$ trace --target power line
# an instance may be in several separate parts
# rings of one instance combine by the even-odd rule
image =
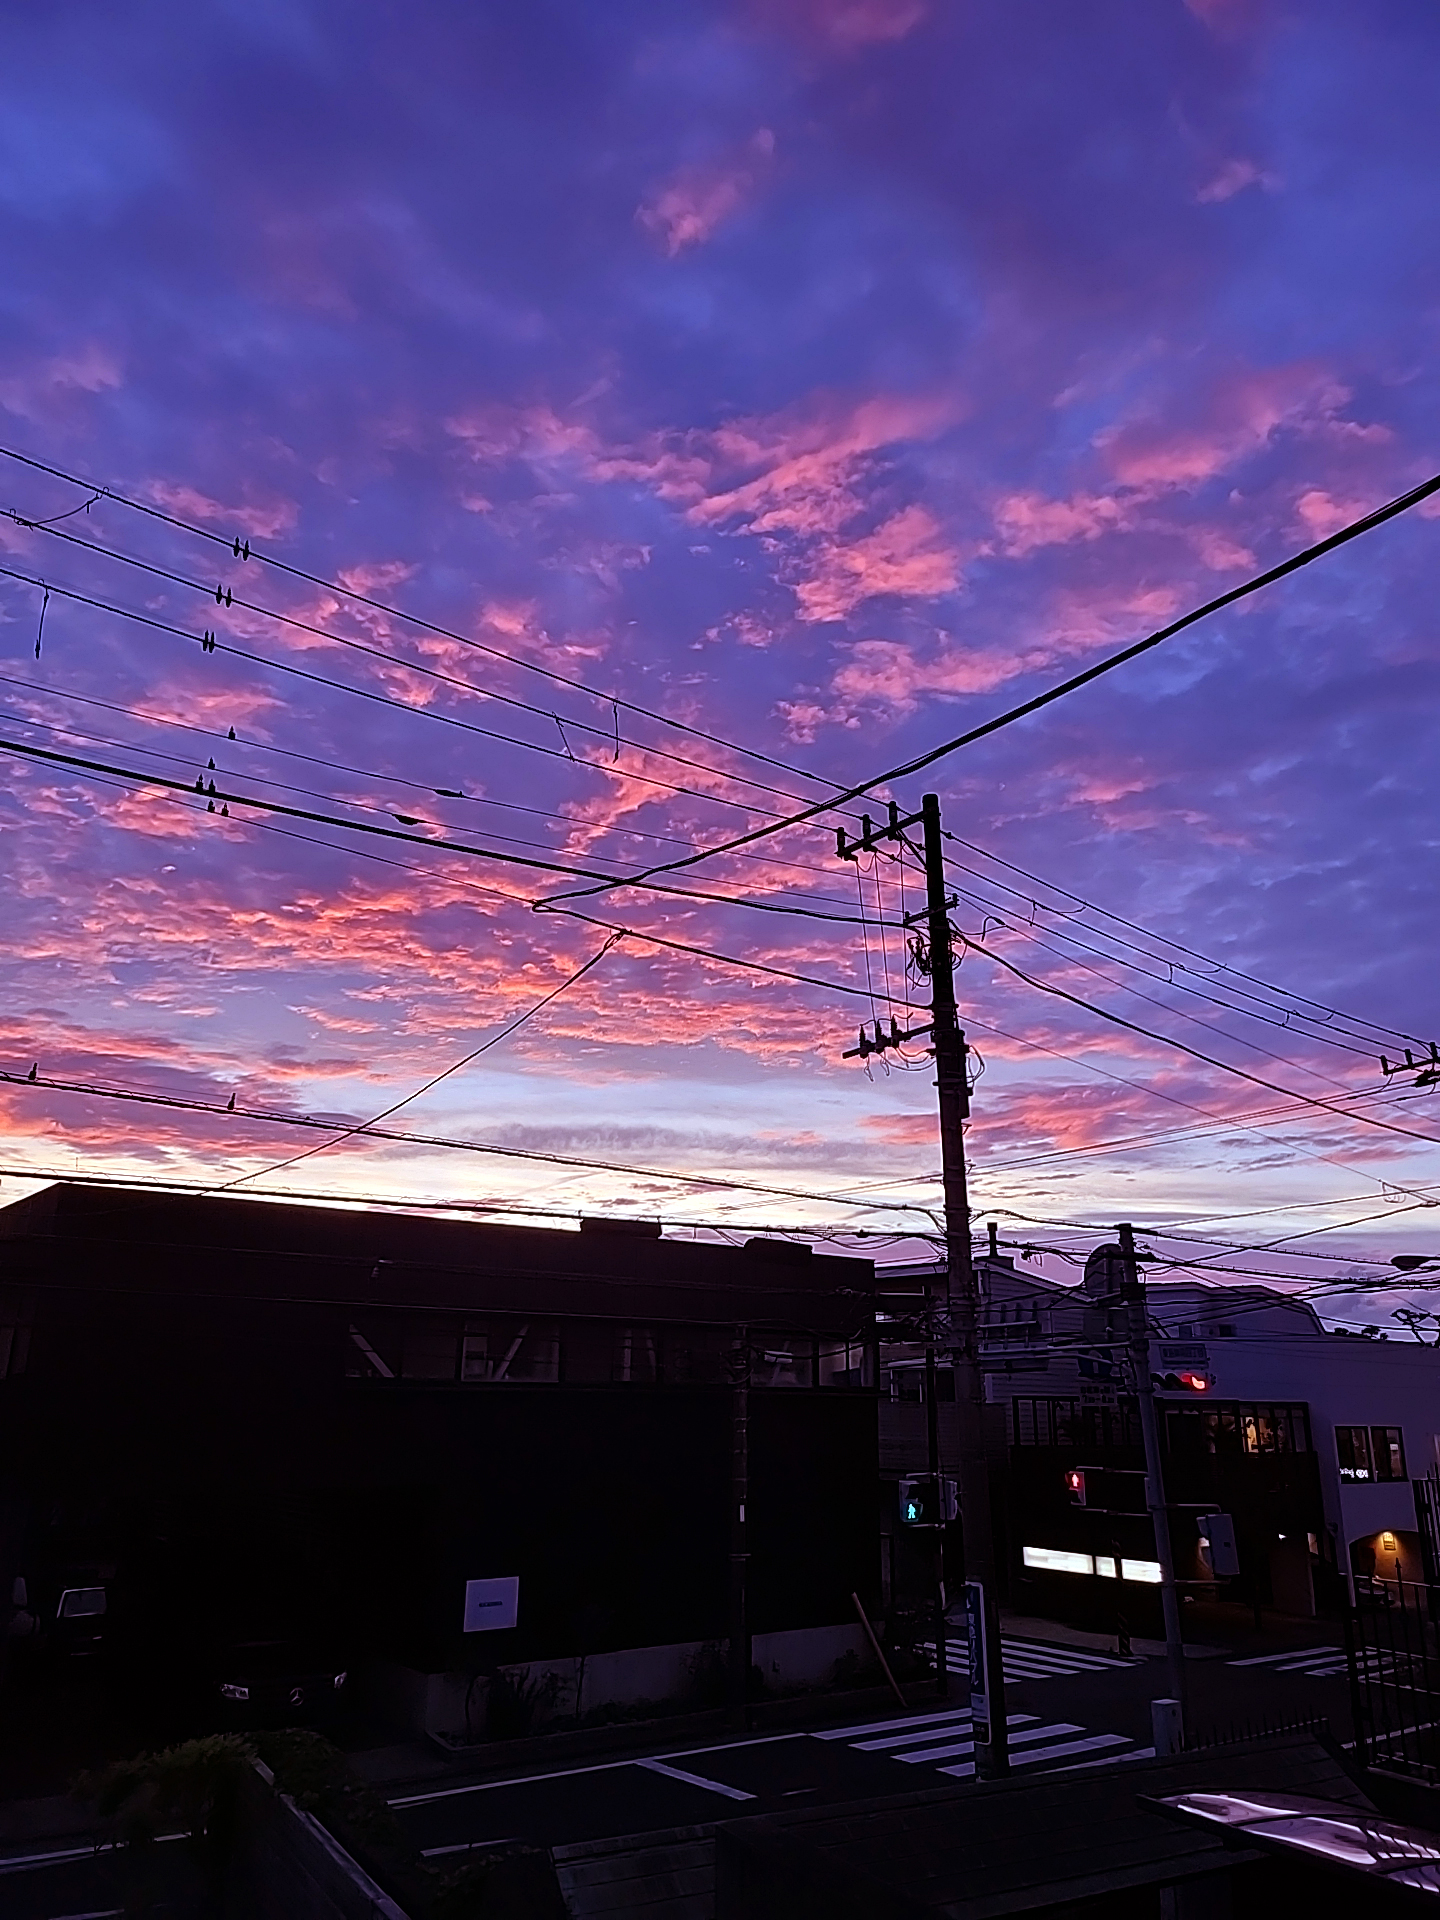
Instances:
[[[872,1001],[877,998],[890,999],[888,995],[879,994],[873,987],[859,988],[740,958],[697,945],[621,926],[617,923],[582,914],[572,909],[557,909],[562,913],[613,932],[648,941],[652,944],[799,983],[855,995]],[[448,851],[479,852],[482,856],[529,866],[543,866],[547,863],[527,861],[520,856],[468,848],[462,843],[433,839],[368,823],[348,822],[333,816],[238,795],[213,787],[214,798],[226,802],[232,799],[239,805],[245,805],[355,831]],[[1064,991],[1033,980],[1010,962],[971,941],[977,948],[1030,984],[1056,994],[1131,1030],[1189,1053],[1211,1065],[1215,1065],[1304,1104],[1321,1107],[1342,1117],[1360,1120],[1384,1128],[1386,1123],[1355,1114],[1281,1087],[1189,1049],[1179,1042],[1174,1042],[1097,1008]],[[46,750],[0,739],[0,748],[48,761],[75,766],[99,775],[116,775],[122,780],[144,785],[160,785],[170,790],[173,795],[185,795],[187,802],[194,791],[190,784],[119,768],[73,756],[57,754]],[[841,917],[821,914],[811,909],[787,908],[771,903],[755,903],[732,901],[723,896],[717,896],[724,904],[753,904],[771,911],[801,913],[813,918],[836,919]],[[1401,1128],[1387,1127],[1389,1131],[1399,1132],[1418,1139],[1428,1140],[1432,1137]],[[1175,1096],[1160,1095],[1173,1103],[1189,1106],[1191,1103],[1176,1100]],[[207,789],[207,804],[214,806],[209,800],[211,789]],[[500,898],[515,898],[500,892]],[[711,898],[697,894],[686,897]],[[250,825],[264,824],[251,821]],[[1194,1109],[1203,1114],[1205,1109]]]
[[[1318,1009],[1314,1015],[1295,1011],[1295,1016],[1321,1026],[1335,1019],[1351,1022],[1357,1027],[1365,1027],[1381,1038],[1399,1039],[1423,1046],[1428,1043],[1401,1029],[1383,1026],[1293,991],[1208,956],[1168,936],[1143,926],[1055,883],[1036,875],[1008,860],[947,830],[946,839],[1038,886],[1059,894],[1086,909],[1162,945],[1171,947],[1193,960],[1199,961],[1213,973],[1223,972],[1231,977],[1264,988],[1273,998],[1268,1003],[1288,1012],[1295,1010],[1285,1006],[1287,1001]],[[1031,895],[956,861],[958,868],[1029,903],[1032,908],[1069,919],[1100,937],[1113,939],[1117,944],[1131,947],[1133,951],[1143,953],[1172,969],[1178,965],[1182,972],[1195,973],[1196,969],[1186,966],[1185,962],[1172,962],[1162,956],[1156,956],[1118,936],[1107,935],[1062,908],[1037,900]],[[1350,1037],[1363,1041],[1365,1036],[1352,1032]],[[1263,1000],[1262,996],[1246,996]]]
[[[571,894],[552,896],[552,900],[581,897],[618,885],[638,885],[650,879],[732,851],[828,812],[920,771],[964,747],[989,736],[1050,705],[1156,647],[1200,621],[1300,569],[1421,503],[1440,490],[1439,474],[1332,535],[1194,609],[1145,638],[1107,656],[1090,667],[924,753],[778,821],[751,830],[684,859],[657,865],[640,876]]]
[[[755,749],[722,737],[566,675],[558,671],[473,638],[337,582],[308,572],[252,546],[246,539],[243,556],[347,600],[398,619],[418,629],[452,641],[600,701],[730,751],[734,751],[795,776],[833,787],[838,783]],[[103,498],[223,548],[240,557],[238,540],[232,541],[204,527],[141,502],[112,488],[99,486],[14,449],[0,446],[0,454],[29,468],[91,491],[92,497],[79,512]],[[72,516],[68,513],[44,521],[16,518],[23,525],[41,530]]]
[[[1130,1032],[1186,1054],[1210,1066],[1307,1105],[1387,1131],[1440,1146],[1440,1139],[1366,1115],[1352,1113],[1328,1101],[1281,1086],[1246,1070],[1198,1051],[1185,1043],[1143,1027],[1053,984],[1035,978],[1001,955],[963,935],[968,945],[1002,967],[1033,988],[1062,999]]]
[[[561,915],[668,950],[771,978],[869,1000],[870,996],[866,988],[726,953],[711,947],[644,930],[562,908]],[[392,858],[365,848],[351,848],[265,820],[237,821],[249,831],[267,832],[350,858],[360,858],[433,881],[440,877],[435,870]],[[458,886],[513,905],[530,907],[533,903],[526,897],[476,880],[467,875],[444,874],[445,884]],[[197,812],[192,789],[180,794],[166,791],[157,797],[166,803]],[[128,790],[131,780],[112,781],[101,775],[92,775],[94,783]]]
[[[1173,972],[1167,977],[1123,956],[1081,940],[1064,928],[1046,928],[1051,937],[1068,943],[1066,948],[1057,947],[1043,937],[1033,923],[1016,923],[1019,919],[1010,908],[956,884],[959,896],[984,912],[987,926],[992,919],[1004,931],[1026,939],[1118,987],[1168,1011],[1230,1038],[1235,1036],[1183,1008],[1159,1000],[1074,957],[1068,948],[1076,948],[1097,958],[1107,960],[1162,984],[1167,984],[1181,993],[1219,1008],[1311,1041],[1316,1041],[1372,1061],[1376,1053],[1374,1043],[1356,1045],[1331,1033],[1312,1034],[1290,1024],[1288,1017],[1281,1019],[1223,998],[1198,986],[1174,979]],[[1257,1047],[1255,1050],[1277,1061],[1285,1058]],[[1066,916],[1082,927],[1086,925],[1074,916]],[[1330,1077],[1306,1067],[1320,1078]],[[986,929],[982,925],[981,938]]]
[[[0,674],[0,685],[13,686],[48,699],[73,702],[125,716],[146,725],[171,728],[205,738],[295,760],[368,779],[384,780],[441,798],[458,799],[472,805],[489,806],[570,827],[578,827],[633,839],[694,849],[694,841],[633,826],[606,825],[581,814],[571,814],[455,789],[440,788],[406,775],[357,766],[247,736],[232,728],[227,732],[199,725],[192,721],[82,694],[77,690]],[[770,866],[831,877],[830,870],[780,855],[740,855]],[[109,745],[125,745],[96,736],[75,735]],[[52,725],[25,715],[16,717],[31,725]]]
[[[320,1153],[378,1124],[491,1050],[593,970],[624,936],[614,933],[608,936],[597,951],[562,982],[488,1039],[407,1095],[383,1109],[368,1121],[344,1129],[331,1140],[320,1143],[264,1168],[244,1174],[224,1183],[219,1191],[229,1190],[247,1181],[261,1179]]]
[[[560,714],[400,655],[279,610],[234,595],[232,589],[224,589],[224,609],[238,608],[303,633],[307,633],[442,684],[556,724],[564,740],[566,727],[610,743],[612,731],[574,716]],[[24,520],[12,510],[8,516],[22,525],[104,559],[111,560],[216,600],[220,604],[222,590],[120,549],[87,540],[49,524]],[[617,726],[614,736],[617,761],[620,746],[722,777],[793,802],[801,797],[788,791],[671,750],[620,736]]]
[[[544,1150],[382,1129],[373,1121],[348,1128],[343,1136],[471,1153],[586,1172],[602,1172],[705,1188],[777,1197],[875,1212],[911,1212],[930,1218],[932,1210],[918,1203],[869,1201],[846,1194],[827,1194],[710,1174],[596,1160]],[[38,1076],[32,1081],[28,1076],[0,1072],[0,1082],[22,1090],[55,1091],[180,1112],[212,1115],[222,1119],[335,1133],[335,1123],[317,1118],[150,1093],[135,1089]],[[209,1193],[217,1190],[216,1186],[191,1182]]]
[[[1244,1112],[1231,1117],[1216,1115],[1190,1124],[1042,1150],[1016,1158],[977,1162],[977,1170],[988,1174],[1013,1171],[1051,1161],[1125,1148],[1168,1144],[1203,1132],[1254,1131],[1256,1121],[1267,1120],[1283,1124],[1298,1117],[1294,1102],[1283,1105]],[[1390,1088],[1378,1088],[1351,1097],[1381,1099],[1391,1092]]]
[[[1306,1072],[1347,1094],[1351,1091],[1347,1086],[1303,1062],[1282,1056],[1252,1042],[1243,1040],[1222,1027],[1184,1008],[1173,1006],[1107,973],[1102,969],[1050,943],[1031,929],[1013,929],[1001,926],[1004,932],[1018,931],[1021,937],[1030,939],[1035,945],[1103,981],[1106,985],[1235,1043],[1265,1058]],[[958,930],[961,939],[983,951],[963,930]]]
[[[249,776],[276,790],[349,807],[362,813],[375,814],[410,825],[429,827],[441,832],[449,831],[448,823],[399,811],[394,807],[332,794],[281,781],[267,772]],[[0,707],[0,718],[7,718],[24,727],[41,729],[64,738],[143,753],[157,759],[181,765],[195,766],[195,756],[170,753],[161,748],[116,740],[27,714],[14,714]],[[776,897],[795,897],[805,901],[825,901],[837,904],[846,904],[838,897],[776,883]],[[549,842],[540,842],[511,835],[494,834],[493,839],[506,845],[529,848],[543,852],[560,852]],[[303,759],[338,772],[365,772],[307,755],[298,755]],[[763,856],[740,856],[778,867],[797,864],[781,861],[766,861]],[[623,856],[605,853],[597,856],[618,865],[623,862]],[[442,798],[465,796],[431,788],[428,792]],[[207,771],[220,773],[212,754]],[[213,733],[208,736],[230,744],[229,737]],[[376,773],[367,776],[381,781],[392,777]],[[821,869],[803,868],[801,870],[819,873]],[[237,736],[233,744],[242,744]]]
[[[752,814],[774,814],[774,809],[669,781],[631,769],[618,768],[575,756],[569,749],[554,748],[466,720],[433,707],[418,707],[397,699],[237,645],[233,640],[208,635],[209,651],[226,653],[276,672],[377,704],[411,717],[429,720],[476,736],[611,777]],[[195,644],[206,644],[202,637],[173,623],[13,568],[0,567],[0,576]],[[388,665],[407,667],[407,663],[382,654],[378,656]],[[723,779],[735,777],[713,768],[707,769]]]
[[[332,826],[348,831],[434,848],[535,871],[604,878],[595,870],[459,841],[358,821],[219,788],[213,781],[202,787],[207,799]],[[188,782],[0,738],[0,751],[147,786],[159,786],[177,793],[194,794],[202,789]],[[828,913],[821,909],[668,886],[653,889],[682,898],[724,905],[743,906],[759,912],[815,919],[847,925],[856,924],[853,916]]]

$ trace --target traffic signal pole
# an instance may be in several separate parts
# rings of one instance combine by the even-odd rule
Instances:
[[[932,1535],[932,1574],[934,1594],[934,1629],[936,1649],[937,1694],[943,1698],[949,1695],[946,1607],[947,1601],[944,1578],[943,1529],[946,1504],[940,1461],[936,1367],[936,1350],[933,1331],[934,1310],[933,1289],[927,1284],[927,1319],[930,1325],[925,1348],[925,1382],[928,1468],[931,1487],[931,1509],[936,1521]]]
[[[739,1328],[732,1360],[731,1422],[729,1639],[727,1665],[727,1719],[733,1731],[748,1730],[751,1656],[748,1604],[748,1538],[746,1514],[749,1472],[748,1419],[751,1364],[748,1328]]]
[[[937,1317],[933,1298],[927,1335],[926,1387],[929,1404],[930,1466],[937,1502],[943,1501],[939,1472],[937,1411],[934,1390],[934,1319],[948,1320],[959,1434],[958,1491],[966,1580],[982,1584],[989,1629],[985,1634],[987,1719],[974,1721],[976,1772],[983,1779],[1008,1772],[1007,1720],[998,1626],[993,1522],[984,1432],[984,1383],[979,1350],[980,1298],[972,1256],[963,1124],[969,1110],[965,1038],[959,1025],[954,986],[954,957],[944,870],[944,848],[938,795],[924,795],[920,813],[903,819],[892,802],[887,821],[874,828],[866,815],[861,837],[849,842],[842,827],[836,837],[842,859],[875,850],[881,840],[900,841],[909,827],[921,825],[927,903],[922,915],[926,934],[925,966],[932,986],[930,1032],[936,1068],[945,1217],[944,1299]],[[936,1538],[937,1658],[945,1661],[944,1595],[938,1532]],[[916,1036],[897,1032],[892,1020],[891,1034],[869,1041],[862,1029],[859,1046],[845,1057],[864,1056]]]
[[[1123,1293],[1145,1459],[1147,1504],[1151,1517],[1160,1572],[1161,1599],[1172,1697],[1178,1704],[1182,1739],[1186,1714],[1186,1682],[1183,1639],[1161,1457],[1150,1354],[1149,1329],[1144,1287],[1139,1271],[1132,1224],[1122,1223],[1116,1227],[1123,1259]]]

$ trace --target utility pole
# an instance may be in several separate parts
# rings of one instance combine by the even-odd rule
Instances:
[[[946,1609],[947,1605],[944,1576],[943,1528],[947,1506],[940,1461],[933,1288],[926,1283],[927,1323],[925,1354],[925,1381],[928,1469],[932,1492],[930,1509],[936,1518],[932,1533],[932,1570],[937,1681],[937,1695],[944,1699],[949,1693]]]
[[[1172,1698],[1179,1704],[1182,1739],[1186,1712],[1186,1685],[1183,1639],[1162,1467],[1150,1356],[1149,1328],[1144,1285],[1140,1275],[1131,1223],[1116,1226],[1123,1259],[1122,1293],[1126,1305],[1127,1327],[1145,1456],[1147,1506],[1151,1517],[1160,1572],[1161,1597]]]
[[[727,1714],[733,1731],[748,1730],[751,1647],[748,1614],[748,1547],[746,1510],[748,1495],[748,1399],[751,1365],[748,1329],[740,1328],[733,1364],[731,1407],[731,1437],[729,1635],[727,1674]]]
[[[930,977],[932,990],[930,1032],[936,1068],[945,1213],[945,1316],[949,1322],[959,1434],[958,1488],[966,1579],[984,1587],[987,1718],[974,1720],[976,1776],[989,1779],[1008,1772],[1008,1737],[995,1585],[994,1537],[984,1431],[984,1383],[979,1350],[980,1292],[972,1259],[963,1124],[969,1110],[965,1039],[958,1022],[954,985],[954,963],[938,795],[924,795],[920,814],[901,819],[896,803],[889,803],[889,820],[876,828],[863,816],[861,837],[848,843],[843,827],[837,834],[837,848],[842,859],[875,850],[881,840],[901,841],[907,829],[920,824],[926,880],[926,908],[906,920],[925,924],[925,949],[916,959]],[[889,1036],[877,1024],[873,1042],[861,1029],[860,1044],[844,1057],[861,1057],[898,1045],[926,1028],[900,1034],[893,1019]],[[944,1598],[938,1532],[936,1538],[937,1657],[944,1660]],[[927,1395],[930,1400],[930,1432],[936,1436],[933,1311],[927,1337]],[[930,1466],[937,1504],[943,1502],[936,1439],[932,1439]]]

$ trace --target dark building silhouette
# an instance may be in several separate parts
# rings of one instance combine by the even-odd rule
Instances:
[[[853,1624],[852,1590],[873,1602],[880,1572],[872,1265],[770,1240],[735,1247],[666,1240],[637,1223],[592,1222],[580,1234],[404,1215],[64,1184],[0,1211],[0,1579],[26,1578],[38,1614],[76,1583],[106,1587],[107,1633],[135,1644],[303,1620],[347,1639],[360,1655],[422,1674],[456,1671],[484,1655],[513,1662],[722,1640],[727,1636],[734,1380],[749,1365],[749,1627],[757,1636]],[[518,1576],[519,1623],[504,1634],[461,1633],[467,1580]]]

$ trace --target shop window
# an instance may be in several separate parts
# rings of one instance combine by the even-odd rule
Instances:
[[[611,1377],[617,1383],[653,1384],[660,1379],[659,1351],[654,1330],[640,1327],[625,1327],[617,1334]]]
[[[1374,1477],[1370,1451],[1369,1429],[1362,1427],[1337,1427],[1335,1431],[1339,1475],[1342,1482],[1354,1483],[1371,1481]]]
[[[364,1323],[349,1323],[345,1354],[345,1370],[347,1377],[363,1379],[393,1379],[399,1367],[399,1357],[391,1326],[368,1321]]]
[[[813,1344],[809,1338],[796,1338],[767,1342],[751,1355],[751,1382],[753,1386],[770,1388],[807,1387],[814,1383]]]
[[[480,1327],[471,1326],[461,1338],[461,1379],[469,1383],[558,1383],[560,1347],[555,1329],[526,1322],[492,1322]]]
[[[405,1379],[436,1380],[455,1380],[457,1364],[457,1337],[454,1330],[421,1325],[406,1330],[403,1344],[401,1374]]]
[[[1239,1425],[1243,1451],[1249,1454],[1303,1453],[1311,1451],[1307,1411],[1303,1405],[1242,1405],[1239,1409]]]
[[[1371,1455],[1375,1478],[1379,1481],[1403,1481],[1407,1479],[1402,1433],[1399,1428],[1377,1427],[1370,1428],[1371,1444]]]
[[[923,1366],[916,1364],[890,1365],[885,1371],[890,1397],[893,1401],[915,1404],[923,1402],[923,1389],[924,1373]]]
[[[1013,1443],[1017,1446],[1049,1446],[1053,1444],[1049,1419],[1049,1401],[1018,1397],[1012,1401],[1012,1423]]]
[[[845,1343],[830,1345],[822,1343],[819,1352],[819,1383],[824,1386],[865,1387],[871,1385],[870,1349],[859,1343]]]
[[[665,1377],[667,1382],[691,1385],[731,1383],[741,1368],[734,1334],[726,1329],[689,1326],[667,1333],[665,1347]]]

